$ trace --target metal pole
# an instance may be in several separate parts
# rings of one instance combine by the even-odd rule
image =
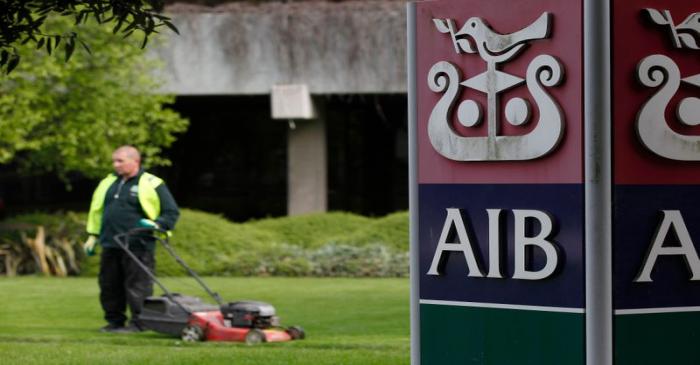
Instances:
[[[408,95],[409,177],[409,204],[410,226],[410,305],[411,327],[411,365],[420,365],[420,322],[419,299],[419,275],[418,206],[418,187],[417,156],[418,152],[417,127],[416,64],[416,3],[407,3],[407,57]]]
[[[585,146],[585,224],[586,320],[586,364],[591,365],[613,365],[612,307],[612,219],[611,210],[612,198],[611,187],[612,181],[611,162],[611,78],[610,3],[606,0],[584,0],[584,124]]]

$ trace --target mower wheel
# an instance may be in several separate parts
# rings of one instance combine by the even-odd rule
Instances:
[[[299,326],[292,326],[288,328],[287,328],[286,332],[288,333],[293,340],[300,340],[305,338],[305,332],[303,328]]]
[[[252,329],[246,334],[245,339],[245,341],[247,345],[256,345],[261,343],[266,342],[266,337],[264,332],[258,329]]]
[[[205,337],[204,336],[204,332],[202,328],[198,325],[194,324],[190,324],[183,329],[181,333],[181,339],[186,342],[196,342],[203,341]]]

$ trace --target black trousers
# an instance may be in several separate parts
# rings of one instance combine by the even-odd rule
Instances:
[[[105,314],[104,318],[109,323],[120,326],[124,325],[127,319],[126,312],[127,303],[131,314],[131,322],[139,327],[138,317],[141,312],[144,299],[153,294],[153,284],[151,279],[137,263],[124,251],[120,248],[103,248],[101,255],[101,260],[99,276],[100,301]],[[132,251],[139,260],[153,271],[155,265],[154,252],[145,250],[143,251]]]

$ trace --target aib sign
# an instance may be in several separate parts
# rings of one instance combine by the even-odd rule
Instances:
[[[418,267],[412,267],[419,301],[421,364],[476,363],[556,365],[561,364],[582,365],[585,294],[583,225],[584,221],[582,77],[582,6],[572,6],[572,1],[444,0],[418,2],[415,6],[415,68],[412,83],[416,102],[415,117],[417,196],[417,237],[411,237]],[[566,353],[545,358],[539,354],[566,348]]]
[[[671,102],[683,84],[695,88],[700,87],[700,74],[685,75],[674,60],[664,54],[652,54],[640,60],[637,70],[638,81],[644,86],[655,89],[654,94],[648,99],[639,112],[636,119],[636,127],[639,139],[648,150],[665,159],[681,161],[700,161],[700,136],[682,134],[671,128],[667,119],[667,110],[671,108],[678,122],[687,126],[700,126],[700,98],[689,96],[681,97],[673,109]],[[700,262],[684,219],[680,210],[661,210],[662,217],[641,270],[635,278],[634,282],[652,282],[651,273],[659,256],[682,256],[692,274],[691,280],[700,280]],[[700,50],[700,13],[692,13],[681,22],[675,25],[671,11],[647,8],[642,12],[654,23],[665,28],[674,48],[681,50],[694,51]],[[679,245],[670,247],[663,245],[670,230],[675,232]]]
[[[645,86],[657,89],[656,93],[649,99],[638,114],[637,125],[639,136],[642,142],[649,150],[662,157],[673,160],[696,161],[700,160],[700,136],[691,136],[682,134],[675,131],[670,127],[666,119],[666,109],[682,84],[700,88],[700,74],[684,75],[677,65],[670,57],[660,54],[653,54],[643,59],[638,66],[638,79]],[[700,50],[700,13],[694,13],[678,24],[674,24],[672,13],[667,10],[645,9],[646,13],[653,22],[661,26],[666,27],[675,47],[679,49]],[[688,126],[695,126],[700,125],[700,99],[696,97],[688,97],[682,99],[678,104],[675,113],[679,122]]]
[[[650,0],[646,1],[623,0],[614,2],[612,40],[614,62],[611,67],[613,75],[613,186],[612,195],[613,229],[612,260],[615,364],[626,365],[671,363],[676,364],[698,364],[697,353],[700,295],[698,284],[700,280],[700,223],[700,73],[700,9],[697,1]]]
[[[699,218],[700,164],[700,68],[697,61],[700,54],[700,13],[695,2],[680,2],[670,10],[661,6],[672,5],[659,1],[646,4],[647,8],[624,11],[615,32],[622,38],[633,32],[645,40],[627,41],[628,48],[615,65],[617,74],[627,76],[617,78],[615,97],[624,101],[615,110],[614,157],[616,162],[614,200],[614,273],[616,314],[637,315],[645,311],[671,312],[673,308],[692,308],[700,304],[700,293],[695,285],[700,278],[700,260],[697,243],[700,235]]]
[[[418,160],[420,295],[424,305],[480,304],[546,308],[545,310],[582,312],[583,303],[583,203],[580,95],[582,50],[575,32],[554,32],[565,24],[579,30],[580,18],[562,3],[539,9],[519,3],[511,5],[519,20],[503,16],[502,7],[505,2],[479,3],[478,13],[467,3],[445,1],[420,3],[417,22]]]
[[[514,222],[514,268],[513,279],[530,280],[539,280],[547,278],[554,273],[558,266],[559,259],[557,245],[550,239],[554,226],[553,218],[545,212],[536,210],[519,210],[513,210]],[[467,277],[484,277],[484,272],[475,255],[475,247],[465,225],[460,210],[453,208],[448,208],[445,222],[427,275],[440,275],[442,266],[446,257],[445,252],[458,252],[464,256],[467,269]],[[500,233],[504,230],[500,225],[503,213],[501,209],[487,209],[488,220],[489,264],[487,278],[504,278],[501,268],[501,262],[503,258],[501,254],[501,240]],[[540,249],[545,255],[544,265],[537,269],[527,267],[527,254],[535,249]],[[535,220],[540,226],[539,234],[533,235],[525,234],[528,227],[528,220]],[[449,239],[450,230],[454,230],[456,242]]]
[[[428,133],[432,146],[443,156],[454,161],[481,161],[530,160],[546,155],[558,145],[564,132],[564,118],[556,100],[547,92],[547,88],[557,86],[564,78],[563,68],[554,56],[544,54],[534,57],[529,63],[525,75],[516,75],[501,71],[499,67],[515,58],[531,43],[547,38],[551,29],[551,15],[545,11],[532,23],[513,33],[501,34],[491,28],[486,20],[479,17],[472,17],[459,26],[452,18],[433,19],[435,29],[451,39],[455,53],[467,57],[480,57],[484,63],[484,71],[465,80],[459,67],[447,61],[436,62],[428,72],[428,84],[432,91],[443,95],[433,108],[429,118]],[[531,122],[537,124],[528,134],[516,136],[499,135],[501,108],[500,95],[507,89],[526,86],[533,101],[520,97],[513,97],[505,102],[505,120],[512,125],[521,126]],[[457,120],[466,128],[477,127],[485,118],[488,130],[486,136],[472,137],[462,136],[451,127],[453,108],[457,104]],[[485,94],[487,99],[485,107],[469,97],[458,100],[463,88]],[[539,113],[539,120],[532,121],[532,102]]]

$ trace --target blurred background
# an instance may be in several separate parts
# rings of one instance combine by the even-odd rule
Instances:
[[[6,309],[0,312],[0,349],[3,364],[52,363],[78,364],[211,363],[286,364],[409,364],[407,123],[405,2],[388,0],[315,1],[8,0],[0,2],[0,286]],[[285,323],[303,325],[308,339],[270,347],[183,345],[180,340],[151,332],[120,336],[96,332],[103,324],[97,285],[100,255],[87,256],[84,250],[86,213],[97,182],[112,171],[111,153],[124,143],[139,147],[145,168],[164,179],[182,211],[170,243],[179,256],[227,300],[253,299],[273,303]],[[156,250],[157,274],[173,291],[207,298],[162,246]]]
[[[110,170],[109,153],[117,144],[130,143],[144,150],[146,167],[166,181],[180,206],[221,214],[233,221],[340,210],[374,217],[407,209],[407,135],[405,49],[405,4],[400,1],[165,1],[164,14],[170,17],[180,34],[164,29],[140,52],[141,37],[135,35],[124,41],[110,38],[113,23],[99,36],[85,24],[81,35],[93,53],[92,57],[79,48],[69,62],[45,60],[37,66],[37,59],[50,58],[42,49],[33,56],[24,55],[21,64],[3,82],[4,95],[0,94],[0,121],[15,118],[20,123],[42,119],[76,124],[69,131],[42,127],[41,121],[25,135],[24,143],[7,152],[0,147],[0,155],[11,155],[0,163],[0,195],[4,217],[32,211],[86,210],[90,196],[99,179]],[[101,72],[119,72],[130,65],[140,79],[146,74],[150,79],[137,93],[152,92],[162,97],[126,116],[127,103],[140,98],[132,92],[121,97],[98,91],[105,88],[131,87],[139,82],[111,83]],[[33,94],[56,93],[52,99],[22,104],[31,112],[43,107],[49,110],[71,103],[75,104],[49,117],[18,115],[16,100],[4,101],[8,106],[2,113],[3,97],[21,91],[19,79],[28,80]],[[76,134],[72,141],[55,141],[44,135],[33,145],[33,138],[50,132],[56,135]],[[150,112],[156,104],[180,116],[160,116]],[[94,86],[95,91],[65,92],[82,84]],[[101,71],[94,65],[103,58],[110,58]],[[109,48],[120,42],[131,43],[111,52]],[[75,131],[96,127],[92,135]],[[43,74],[35,74],[39,65],[44,68]],[[51,75],[59,67],[61,75]]]

